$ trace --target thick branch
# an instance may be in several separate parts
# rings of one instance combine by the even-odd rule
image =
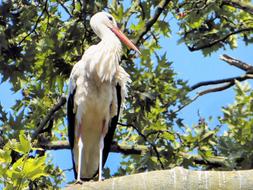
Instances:
[[[147,146],[141,145],[132,145],[122,144],[118,144],[115,142],[114,142],[111,147],[111,148],[110,152],[119,153],[121,153],[125,155],[131,155],[135,154],[136,155],[140,155],[144,154],[149,151],[149,148]],[[201,156],[197,155],[193,155],[188,153],[180,152],[179,151],[179,155],[185,159],[189,159],[193,160],[196,164],[207,164],[211,165],[222,166],[226,165],[226,158],[224,157],[214,156],[204,159]],[[40,143],[39,147],[44,149],[47,150],[52,150],[69,149],[70,147],[68,141],[52,141],[54,142],[46,143]]]
[[[253,181],[252,178],[253,174],[253,170],[233,171],[193,171],[185,169],[181,167],[176,167],[176,168],[169,170],[153,171],[125,176],[120,177],[116,177],[99,182],[88,182],[81,184],[83,185],[77,184],[70,185],[64,189],[66,190],[70,190],[74,189],[79,190],[83,189],[88,190],[92,190],[97,189],[101,190],[114,189],[121,190],[130,189],[134,190],[151,189],[157,189],[155,190],[164,189],[176,190],[185,189],[196,189],[203,190],[201,189],[210,190],[218,189],[227,190],[236,190],[241,189],[245,190],[252,189],[253,185]]]
[[[242,61],[229,56],[225,54],[224,54],[220,56],[220,59],[226,62],[231,65],[243,70],[246,72],[248,72],[253,71],[253,66]]]
[[[239,0],[223,0],[223,3],[227,5],[229,5],[233,7],[238,8],[244,11],[250,13],[248,14],[253,14],[253,5],[251,3],[247,3]]]
[[[32,136],[32,139],[33,141],[44,128],[48,122],[52,119],[53,115],[59,110],[60,110],[62,106],[66,103],[66,97],[62,96],[57,104],[53,107],[51,109],[47,114],[43,120],[41,121],[39,125],[34,132]]]
[[[169,3],[172,0],[164,0],[161,2],[160,3],[156,9],[154,14],[153,17],[150,18],[147,22],[145,26],[140,33],[137,39],[135,40],[134,41],[135,44],[139,44],[144,35],[148,33],[148,32],[151,28],[156,22],[163,11]]]

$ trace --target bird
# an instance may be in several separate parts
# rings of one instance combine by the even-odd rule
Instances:
[[[113,16],[106,12],[98,12],[91,17],[90,21],[90,25],[95,34],[100,38],[99,43],[91,46],[85,51],[81,58],[73,67],[70,76],[69,81],[67,105],[68,137],[71,150],[74,175],[77,182],[88,181],[97,178],[100,182],[102,179],[102,169],[107,159],[113,139],[113,136],[118,122],[120,111],[127,95],[128,87],[131,81],[130,76],[119,63],[122,55],[122,42],[131,49],[141,54],[139,50],[124,34],[119,28]]]

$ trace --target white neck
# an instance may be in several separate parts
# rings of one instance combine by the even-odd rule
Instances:
[[[88,70],[88,75],[93,75],[93,77],[98,78],[102,82],[107,81],[111,82],[115,76],[116,71],[118,70],[119,64],[120,59],[122,51],[122,46],[120,41],[114,33],[108,29],[109,31],[103,34],[102,33],[101,39],[102,39],[97,45],[93,46],[92,51],[92,57],[89,61],[85,61],[86,67],[87,72]]]

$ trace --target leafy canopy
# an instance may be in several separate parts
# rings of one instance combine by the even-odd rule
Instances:
[[[199,123],[193,126],[187,126],[178,115],[179,111],[191,102],[188,94],[191,90],[186,81],[178,78],[166,53],[162,50],[161,45],[162,40],[171,36],[173,29],[170,24],[171,19],[176,20],[180,30],[176,31],[180,39],[179,42],[187,45],[190,51],[201,50],[205,56],[222,48],[236,48],[239,40],[244,41],[246,46],[252,43],[252,31],[253,25],[251,1],[204,0],[190,1],[165,0],[161,1],[104,1],[56,0],[24,0],[20,1],[0,1],[0,62],[1,82],[8,81],[12,86],[12,92],[22,93],[22,98],[16,101],[15,105],[11,107],[11,112],[7,112],[0,104],[0,129],[1,133],[0,166],[0,184],[4,184],[4,189],[33,188],[47,189],[51,187],[57,188],[63,180],[61,169],[55,167],[51,162],[45,149],[34,149],[50,142],[61,142],[66,139],[66,128],[65,109],[61,108],[52,114],[43,126],[43,120],[62,95],[66,94],[68,79],[72,66],[80,59],[84,51],[91,45],[99,41],[89,26],[89,19],[96,12],[103,10],[110,12],[120,24],[121,28],[139,46],[143,55],[137,59],[131,51],[125,49],[121,64],[131,76],[132,82],[126,106],[121,121],[128,125],[118,127],[115,137],[116,141],[123,145],[141,145],[145,147],[141,155],[129,155],[121,162],[121,166],[115,175],[121,175],[150,170],[170,168],[180,165],[187,167],[218,168],[209,160],[218,155],[228,157],[227,161],[218,166],[226,169],[237,168],[250,168],[253,155],[249,147],[252,142],[252,89],[236,83],[236,103],[223,109],[224,116],[220,120],[222,125],[228,128],[226,134],[218,136],[220,126],[211,129],[204,118],[199,118]],[[34,132],[42,125],[38,135],[33,136]],[[242,151],[235,156],[235,151],[239,146]],[[110,176],[110,172],[108,168],[105,173]],[[202,163],[195,160],[197,154],[198,158]]]

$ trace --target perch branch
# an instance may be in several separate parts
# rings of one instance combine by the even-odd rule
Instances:
[[[253,176],[253,170],[229,171],[194,171],[182,168],[183,167],[175,167],[175,168],[168,170],[152,171],[124,176],[118,177],[114,177],[103,181],[91,182],[86,182],[81,185],[79,184],[72,184],[63,189],[66,190],[70,190],[74,189],[79,190],[83,189],[88,190],[92,190],[97,189],[102,190],[115,189],[119,190],[128,189],[138,190],[145,189],[154,189],[158,190],[167,189],[174,190],[189,189],[196,190],[194,189],[204,190],[202,189],[209,190],[219,189],[226,190],[236,190],[241,189],[245,190],[252,189],[253,185],[252,174]]]

